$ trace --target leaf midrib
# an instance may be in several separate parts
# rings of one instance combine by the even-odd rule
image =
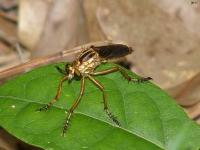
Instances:
[[[151,143],[164,150],[164,149],[165,148],[160,145],[156,143],[154,143],[154,142],[147,139],[141,135],[138,134],[130,131],[122,127],[117,127],[117,128],[129,133],[134,135],[146,141]],[[28,99],[25,99],[12,96],[0,96],[0,100],[2,98],[7,98],[17,100],[23,102],[37,104],[43,105],[47,103],[36,102]],[[113,127],[114,127],[113,124],[110,123],[105,121],[92,116],[90,116],[84,113],[77,111],[75,111],[74,114],[78,114],[82,115],[86,117],[90,117],[88,118],[94,119],[96,120],[112,126]],[[65,109],[54,105],[51,107],[63,110],[65,110]]]

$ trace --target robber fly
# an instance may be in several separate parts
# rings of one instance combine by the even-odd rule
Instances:
[[[87,48],[82,49],[82,50],[75,60],[70,64],[66,64],[64,69],[57,67],[57,70],[63,74],[65,75],[60,79],[58,86],[57,92],[55,96],[48,104],[44,106],[39,109],[41,111],[49,109],[59,98],[61,95],[62,85],[64,81],[68,80],[72,80],[76,78],[80,79],[81,83],[80,92],[78,98],[76,98],[72,105],[69,109],[67,115],[64,125],[62,135],[66,135],[65,134],[69,126],[70,118],[71,118],[74,111],[77,107],[79,104],[84,93],[85,87],[85,80],[88,79],[93,82],[95,86],[99,88],[103,95],[104,110],[108,117],[118,126],[120,126],[120,122],[117,119],[111,112],[108,107],[108,103],[106,98],[106,94],[103,86],[100,82],[95,79],[95,76],[104,75],[115,72],[120,72],[123,77],[127,80],[130,81],[141,82],[146,81],[151,79],[150,77],[137,79],[130,77],[124,69],[120,67],[116,66],[109,69],[104,70],[100,71],[95,71],[95,70],[100,64],[108,62],[110,60],[125,56],[132,53],[132,48],[122,44],[107,44],[109,45],[97,46],[92,45]]]

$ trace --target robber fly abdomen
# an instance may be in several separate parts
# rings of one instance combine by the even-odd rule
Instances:
[[[105,111],[109,118],[118,126],[120,126],[120,123],[116,118],[111,112],[108,107],[108,102],[106,97],[106,93],[103,86],[100,82],[95,79],[95,76],[104,75],[115,72],[120,72],[123,77],[127,80],[129,81],[140,82],[147,81],[151,79],[150,77],[137,79],[130,77],[125,70],[120,67],[116,66],[105,70],[99,71],[95,71],[95,70],[101,63],[105,63],[111,59],[113,59],[125,56],[131,53],[132,53],[132,48],[122,44],[109,44],[111,45],[97,46],[90,46],[89,48],[83,49],[78,57],[70,64],[66,64],[65,68],[64,70],[60,68],[57,67],[58,71],[64,74],[64,75],[60,80],[58,87],[57,92],[55,96],[48,104],[38,110],[41,110],[39,111],[46,110],[52,106],[59,98],[61,94],[62,89],[62,85],[65,80],[73,80],[75,76],[79,78],[81,81],[81,85],[79,94],[78,98],[76,98],[72,106],[69,108],[65,123],[64,122],[63,135],[64,135],[69,125],[70,119],[74,111],[77,107],[80,102],[82,97],[84,94],[85,84],[85,80],[88,79],[97,87],[99,88],[102,93],[104,108]]]

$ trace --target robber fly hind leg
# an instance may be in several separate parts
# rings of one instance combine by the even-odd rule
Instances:
[[[69,126],[69,123],[72,115],[74,111],[77,107],[80,102],[82,97],[84,93],[85,87],[85,78],[84,76],[81,80],[81,86],[79,95],[77,99],[75,100],[73,104],[68,111],[66,119],[64,123],[63,132],[62,131],[62,136],[64,136]]]
[[[88,78],[102,91],[103,95],[103,97],[104,109],[109,118],[117,125],[120,126],[120,123],[113,114],[109,111],[107,102],[106,95],[104,89],[104,88],[97,80],[92,77],[93,76],[88,75]]]
[[[97,72],[92,73],[91,75],[95,75],[95,76],[99,75],[103,75],[119,71],[126,80],[136,82],[142,82],[147,81],[153,79],[150,77],[142,77],[138,79],[134,78],[129,76],[127,72],[123,69],[119,67],[114,67],[109,69],[108,69]]]
[[[38,110],[41,111],[45,110],[45,111],[49,109],[59,98],[61,94],[62,89],[62,85],[65,80],[67,80],[67,78],[69,77],[65,76],[61,78],[59,82],[58,89],[57,87],[57,92],[54,98],[46,105],[45,105]]]

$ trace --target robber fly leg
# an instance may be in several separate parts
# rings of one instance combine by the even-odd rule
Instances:
[[[66,75],[66,71],[62,69],[58,66],[55,66],[59,73],[60,72],[62,74]]]
[[[103,95],[103,97],[104,109],[109,118],[117,125],[120,126],[120,123],[114,115],[109,111],[107,102],[106,95],[104,89],[104,88],[97,80],[92,77],[93,76],[88,75],[88,78],[102,91]]]
[[[80,102],[82,97],[84,93],[85,85],[85,78],[84,76],[81,80],[81,85],[80,92],[78,97],[74,102],[73,104],[68,111],[68,113],[65,121],[64,124],[62,135],[63,136],[64,136],[69,126],[69,123],[72,115],[74,111],[77,107]]]
[[[57,92],[54,98],[46,105],[40,108],[39,111],[41,111],[45,110],[45,111],[49,109],[59,98],[61,94],[62,89],[62,85],[65,80],[67,80],[68,77],[67,76],[63,76],[65,77],[61,78],[57,89]]]
[[[125,79],[129,81],[138,82],[138,83],[141,82],[147,81],[153,79],[150,77],[142,77],[138,79],[134,78],[129,76],[127,72],[123,69],[119,67],[115,67],[101,71],[92,73],[91,75],[97,75],[95,76],[99,75],[103,75],[119,71]]]

